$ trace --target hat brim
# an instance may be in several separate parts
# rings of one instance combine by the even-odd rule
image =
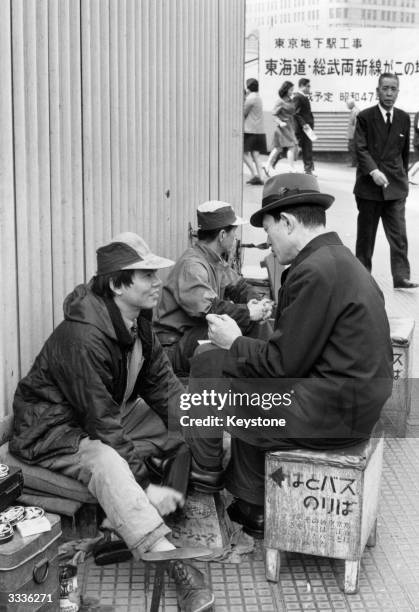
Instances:
[[[135,263],[125,266],[122,270],[137,269],[143,269],[147,270],[154,269],[160,269],[167,268],[172,266],[176,263],[172,260],[161,257],[151,253],[150,253],[141,260]]]
[[[250,224],[255,227],[263,227],[263,217],[265,214],[269,214],[273,211],[292,206],[309,205],[321,206],[325,210],[329,208],[335,199],[333,195],[318,193],[313,193],[311,194],[303,193],[301,194],[297,194],[286,197],[282,197],[279,201],[266,205],[252,215],[250,219]]]
[[[240,217],[236,216],[235,222],[230,225],[236,226],[245,225],[243,224],[248,224],[249,222],[248,220]]]

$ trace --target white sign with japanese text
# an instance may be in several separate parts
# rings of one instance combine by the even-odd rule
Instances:
[[[293,81],[297,89],[298,80],[303,77],[309,78],[311,82],[311,93],[312,111],[329,112],[347,111],[345,101],[352,97],[361,109],[376,104],[376,88],[379,75],[384,72],[391,72],[397,74],[400,80],[400,93],[396,105],[408,112],[416,112],[419,108],[419,29],[383,28],[351,28],[324,31],[311,28],[302,29],[278,28],[260,28],[260,47],[259,70],[260,89],[266,110],[273,107],[277,98],[278,89],[285,80]]]

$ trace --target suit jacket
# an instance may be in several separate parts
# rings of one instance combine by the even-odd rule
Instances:
[[[418,111],[415,115],[414,120],[414,135],[413,144],[415,147],[419,147],[419,113]]]
[[[408,193],[408,178],[407,174],[409,158],[410,119],[408,113],[394,107],[393,119],[389,133],[378,105],[361,111],[358,115],[354,139],[354,144],[358,162],[356,180],[354,190],[355,195],[364,199],[377,201],[394,200],[405,198]],[[388,187],[384,188],[376,185],[370,175],[371,171],[377,168],[385,174],[389,182]]]
[[[295,106],[295,114],[294,116],[296,124],[296,129],[301,131],[304,124],[308,124],[312,129],[314,126],[314,119],[313,115],[311,111],[311,104],[309,98],[302,93],[298,92],[294,95],[293,99]]]
[[[268,343],[241,336],[235,340],[224,358],[223,371],[234,391],[242,392],[253,386],[253,391],[295,390],[295,398],[288,410],[285,406],[280,406],[280,412],[287,420],[284,437],[313,439],[304,443],[308,446],[338,446],[344,443],[344,438],[369,435],[392,388],[392,352],[389,327],[382,292],[372,277],[333,231],[317,236],[303,248],[289,267],[278,297],[278,307],[275,330]],[[331,438],[328,442],[315,440],[316,437]]]

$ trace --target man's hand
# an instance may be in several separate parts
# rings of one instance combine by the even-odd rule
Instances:
[[[373,180],[376,185],[381,186],[385,188],[389,185],[389,182],[385,174],[378,169],[374,169],[370,174]]]
[[[251,299],[247,304],[249,310],[250,316],[250,321],[259,321],[268,319],[271,316],[273,303],[270,299],[264,298],[263,300]]]
[[[150,503],[157,509],[161,516],[164,516],[176,511],[177,507],[183,507],[185,501],[181,493],[169,487],[150,484],[145,491]]]
[[[229,349],[236,338],[242,335],[241,331],[236,322],[229,316],[225,314],[222,315],[210,314],[205,317],[208,323],[208,337],[211,341],[214,344],[220,348]]]

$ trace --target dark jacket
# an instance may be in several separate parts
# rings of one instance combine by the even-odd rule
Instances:
[[[414,117],[414,128],[413,135],[414,133],[413,140],[413,144],[415,148],[419,148],[419,112],[417,112]]]
[[[189,329],[202,325],[208,313],[227,314],[234,318],[244,334],[252,324],[247,303],[250,299],[257,297],[257,292],[225,261],[212,249],[203,242],[199,240],[195,245],[184,252],[171,270],[162,290],[162,294],[158,314],[158,321],[154,327],[159,331],[165,330],[176,331],[183,335]]]
[[[234,391],[243,390],[247,384],[255,384],[254,379],[266,379],[257,384],[265,391],[271,390],[267,379],[273,379],[273,388],[293,391],[293,401],[288,410],[282,406],[280,411],[288,423],[283,436],[306,439],[305,446],[322,448],[347,444],[349,440],[368,436],[379,417],[382,407],[391,393],[393,376],[390,334],[382,293],[372,277],[334,233],[325,233],[315,238],[303,248],[288,269],[278,297],[278,309],[274,334],[267,343],[244,337],[237,338],[225,356],[224,375],[233,378]]]
[[[314,126],[314,118],[311,109],[311,105],[310,100],[307,96],[300,92],[296,92],[293,97],[293,101],[295,105],[295,113],[294,118],[296,125],[296,131],[302,131],[302,127],[307,123],[312,129]]]
[[[377,201],[394,200],[405,198],[408,193],[408,178],[407,173],[409,160],[410,119],[408,113],[394,107],[393,119],[389,133],[378,105],[364,110],[358,114],[354,140],[354,144],[358,162],[354,194],[360,198]],[[370,175],[371,171],[377,168],[385,174],[390,184],[386,188],[376,185]]]
[[[98,439],[112,447],[126,460],[138,481],[144,486],[149,482],[147,469],[132,443],[124,434],[120,419],[120,408],[126,388],[127,370],[127,353],[132,347],[132,339],[113,300],[100,298],[91,291],[89,285],[79,285],[64,301],[64,320],[54,331],[44,345],[27,376],[20,381],[14,399],[14,430],[10,445],[11,452],[28,463],[36,463],[48,457],[77,451],[81,437]],[[131,397],[141,396],[167,425],[169,400],[185,390],[174,375],[169,362],[146,317],[139,315],[138,320],[138,332],[142,343],[144,362]]]

